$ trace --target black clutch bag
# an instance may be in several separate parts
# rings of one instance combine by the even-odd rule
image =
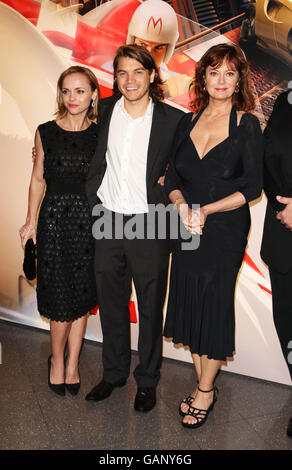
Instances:
[[[36,277],[36,246],[33,241],[32,239],[28,239],[25,246],[25,252],[23,266],[23,270],[25,275],[28,280],[34,280]]]

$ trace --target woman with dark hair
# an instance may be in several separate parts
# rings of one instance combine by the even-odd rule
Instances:
[[[180,240],[174,244],[168,305],[164,335],[173,338],[173,342],[189,346],[197,374],[198,386],[179,406],[183,426],[195,428],[204,424],[216,401],[218,391],[214,386],[214,381],[222,362],[234,353],[234,290],[239,269],[243,259],[250,223],[249,202],[260,196],[262,187],[262,135],[258,119],[249,112],[255,107],[249,80],[249,68],[244,55],[239,47],[228,44],[221,44],[212,47],[205,53],[197,65],[196,74],[190,90],[196,94],[192,104],[197,114],[187,113],[181,120],[175,137],[176,145],[165,179],[166,190],[186,229],[195,237],[200,236],[200,244],[196,250],[184,250]],[[199,205],[199,209],[191,209],[194,204]]]
[[[57,395],[65,395],[65,386],[71,394],[76,395],[80,387],[78,364],[82,340],[86,325],[86,315],[97,303],[93,264],[93,253],[94,247],[91,232],[91,216],[85,190],[85,182],[91,159],[95,151],[97,140],[96,125],[99,91],[97,79],[89,69],[74,65],[62,73],[58,81],[57,90],[57,105],[56,120],[47,122],[38,126],[35,136],[36,153],[29,190],[28,210],[26,221],[20,231],[21,242],[24,249],[28,239],[32,238],[37,245],[37,300],[39,313],[50,320],[51,343],[52,353],[48,361],[48,385]],[[64,365],[64,350],[68,341],[68,354]],[[39,207],[38,224],[36,221]]]

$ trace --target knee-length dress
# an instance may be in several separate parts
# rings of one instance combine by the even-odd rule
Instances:
[[[46,192],[40,208],[37,229],[37,300],[39,313],[48,318],[55,321],[72,321],[84,315],[97,304],[96,289],[93,264],[94,242],[93,244],[91,215],[85,191],[85,182],[90,163],[95,151],[97,140],[97,126],[93,123],[84,131],[67,131],[63,129],[53,120],[38,126],[44,152],[44,177],[46,181]]]
[[[234,316],[234,293],[236,280],[244,255],[250,224],[250,216],[248,202],[260,196],[262,187],[262,135],[258,119],[250,113],[243,114],[239,125],[237,125],[237,114],[234,106],[230,112],[229,129],[229,136],[213,148],[201,159],[190,136],[190,132],[197,122],[202,111],[192,120],[192,113],[185,115],[179,123],[175,141],[176,145],[165,177],[165,187],[168,194],[177,189],[181,191],[188,205],[197,204],[203,206],[221,199],[239,191],[244,195],[246,202],[242,207],[230,211],[214,213],[207,217],[198,248],[193,250],[182,249],[181,239],[173,240],[172,261],[168,304],[164,332],[164,336],[173,338],[173,343],[181,343],[190,347],[191,352],[221,361],[232,355],[235,349],[234,338],[235,323]]]

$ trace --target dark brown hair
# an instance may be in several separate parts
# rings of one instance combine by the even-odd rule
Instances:
[[[114,68],[114,83],[113,90],[115,95],[122,95],[118,88],[116,77],[119,62],[120,58],[131,58],[137,60],[148,72],[150,76],[153,70],[155,71],[154,81],[150,84],[149,91],[149,95],[152,99],[154,103],[164,100],[164,95],[162,89],[161,90],[162,81],[159,75],[159,73],[154,60],[151,54],[148,50],[141,46],[137,45],[129,45],[125,46],[122,46],[118,48],[113,64]]]
[[[208,49],[197,64],[194,78],[190,85],[191,106],[194,108],[195,112],[198,112],[208,104],[209,100],[209,95],[205,87],[205,78],[206,70],[208,66],[215,68],[219,68],[224,60],[225,60],[234,67],[239,74],[238,87],[238,92],[234,93],[232,98],[233,104],[238,111],[242,111],[249,112],[253,110],[255,106],[255,100],[253,95],[251,86],[249,65],[243,52],[239,46],[224,43],[216,45]]]
[[[87,117],[92,121],[96,121],[98,117],[98,105],[100,94],[98,82],[96,77],[92,71],[85,67],[77,66],[71,66],[62,73],[59,78],[57,84],[57,110],[55,114],[57,120],[62,119],[66,115],[67,111],[64,105],[63,100],[62,94],[63,82],[68,75],[76,73],[80,73],[86,76],[93,91],[97,90],[97,96],[94,107],[89,106],[87,113]]]

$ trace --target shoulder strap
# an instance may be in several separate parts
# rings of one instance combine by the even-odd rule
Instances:
[[[233,135],[236,131],[238,126],[237,125],[237,115],[236,108],[233,106],[231,110],[229,124],[229,136]]]

